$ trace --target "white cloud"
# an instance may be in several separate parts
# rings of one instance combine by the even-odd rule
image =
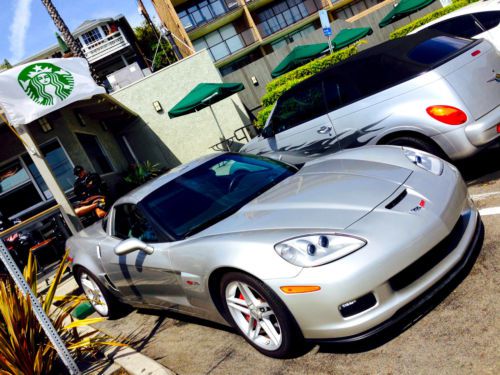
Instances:
[[[11,56],[11,61],[14,62],[21,60],[25,53],[25,45],[26,37],[30,23],[31,15],[31,6],[32,0],[19,0],[16,4],[15,11],[10,28],[9,40]]]

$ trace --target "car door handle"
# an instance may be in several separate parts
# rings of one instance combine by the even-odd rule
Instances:
[[[318,135],[319,134],[323,134],[330,133],[332,129],[332,127],[330,126],[322,126],[321,128],[317,130]]]

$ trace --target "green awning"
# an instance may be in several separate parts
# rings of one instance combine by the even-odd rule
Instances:
[[[302,45],[295,47],[274,69],[271,74],[272,77],[275,78],[295,69],[298,67],[303,65],[313,59],[318,57],[326,50],[328,50],[328,43],[321,43],[317,44]]]
[[[354,28],[344,29],[339,32],[332,41],[332,46],[334,50],[341,49],[359,40],[364,37],[373,33],[372,27],[363,27],[361,28]]]
[[[436,0],[402,0],[379,22],[379,27],[382,28],[405,17],[422,9],[426,7]]]
[[[172,118],[179,117],[200,110],[243,90],[245,86],[241,83],[200,83],[180,101],[168,112],[169,117]]]

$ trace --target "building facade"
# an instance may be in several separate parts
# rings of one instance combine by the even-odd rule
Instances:
[[[71,32],[81,47],[88,61],[93,67],[109,91],[122,87],[150,73],[147,62],[143,56],[137,44],[134,32],[125,17],[121,15],[113,18],[105,18],[85,21],[79,27]],[[54,45],[42,51],[23,60],[18,64],[22,64],[41,59],[64,57],[59,44]],[[127,82],[119,82],[120,75],[128,77]],[[116,74],[125,69],[127,74]]]
[[[377,4],[379,0],[187,0],[151,0],[163,24],[193,49],[182,46],[182,52],[186,56],[206,48],[223,76],[231,73],[250,63],[287,45],[303,38],[313,31],[321,28],[318,11],[324,9],[329,12],[330,20],[347,19]]]

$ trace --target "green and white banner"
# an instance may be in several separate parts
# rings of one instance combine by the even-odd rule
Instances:
[[[87,60],[80,58],[64,58],[62,59],[53,59],[41,60],[14,67],[0,74],[0,106],[4,111],[7,118],[11,125],[16,126],[27,124],[49,113],[80,100],[88,99],[97,94],[105,94],[104,88],[97,85],[91,77]]]

